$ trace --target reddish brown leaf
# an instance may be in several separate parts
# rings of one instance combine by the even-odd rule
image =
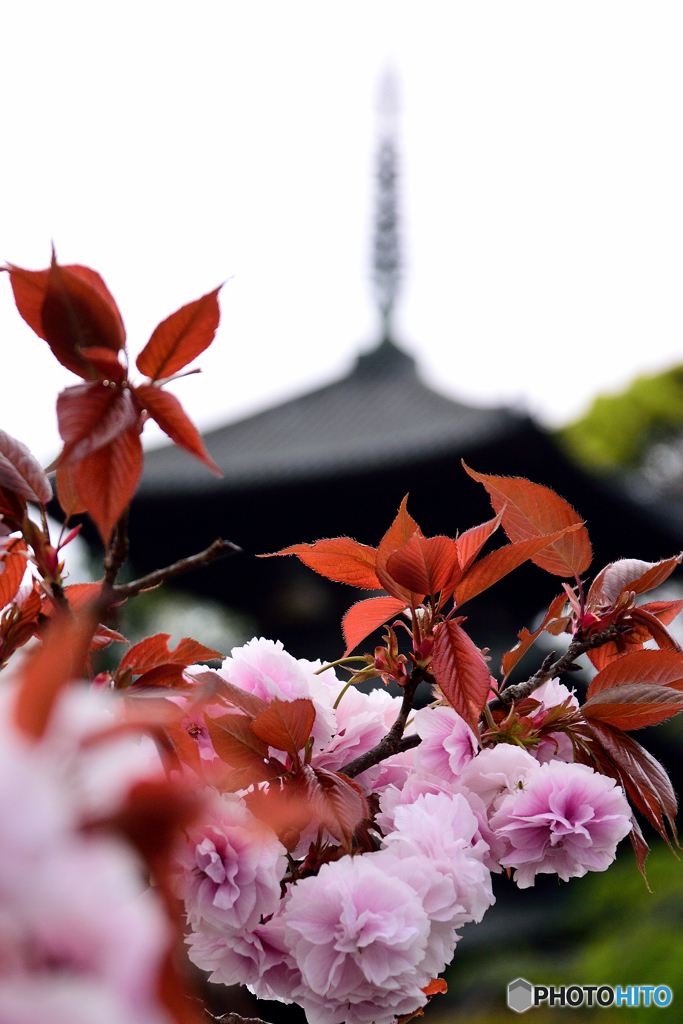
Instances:
[[[43,735],[55,703],[63,688],[71,681],[84,678],[87,654],[96,625],[90,616],[77,617],[60,613],[50,624],[38,649],[30,654],[21,670],[19,684],[14,703],[14,720],[20,731],[29,738],[37,740]]]
[[[19,538],[9,543],[4,559],[0,559],[0,610],[14,599],[21,585],[27,565],[25,543]]]
[[[84,513],[86,510],[77,492],[75,482],[75,469],[73,465],[57,467],[56,478],[57,496],[61,507],[68,521],[72,516]]]
[[[4,431],[0,429],[0,485],[18,494],[23,498],[46,506],[52,499],[52,489],[47,476],[26,445],[12,437]]]
[[[591,680],[587,693],[588,700],[592,698],[603,691],[617,686],[643,683],[670,687],[675,690],[683,691],[683,655],[674,652],[657,650],[641,650],[629,654],[611,662]]]
[[[390,597],[379,597],[365,600],[354,604],[345,615],[342,623],[346,646],[345,657],[349,654],[355,647],[371,633],[389,619],[402,612],[406,606],[403,600]]]
[[[81,377],[89,377],[89,369],[79,355],[82,348],[103,347],[117,351],[125,345],[125,332],[118,308],[100,276],[88,268],[76,265],[59,267],[53,255],[53,260],[49,270],[33,272],[10,266],[9,271],[17,307],[23,318],[41,338],[47,341],[56,357],[61,363]]]
[[[252,719],[257,717],[268,708],[268,703],[260,698],[243,690],[234,684],[229,682],[216,672],[212,670],[206,670],[201,672],[193,672],[192,677],[196,682],[202,684],[206,689],[207,693],[221,701],[238,708]]]
[[[562,594],[553,600],[540,626],[532,633],[524,626],[518,636],[519,642],[503,656],[502,663],[503,674],[507,677],[516,665],[530,648],[541,633],[552,621],[556,620],[566,605],[566,595]]]
[[[203,441],[197,429],[186,414],[181,404],[174,395],[150,385],[135,387],[135,395],[142,406],[176,445],[184,449],[201,461],[216,475],[223,476],[222,470],[215,464],[206,451]]]
[[[471,566],[486,542],[498,528],[503,514],[499,513],[491,520],[483,524],[474,527],[459,536],[456,540],[459,562],[463,573]]]
[[[637,809],[641,811],[664,839],[668,840],[662,815],[666,816],[675,837],[675,820],[677,812],[677,799],[667,773],[655,758],[633,738],[606,723],[593,720],[588,723],[589,730],[617,768],[629,795]]]
[[[305,791],[315,818],[339,841],[347,852],[351,851],[353,834],[356,828],[368,815],[368,806],[361,790],[352,780],[343,775],[307,765],[300,770],[295,779]]]
[[[487,664],[480,651],[459,624],[451,619],[441,624],[436,633],[432,664],[432,670],[437,683],[448,702],[468,724],[478,738],[479,717],[490,695],[491,677]]]
[[[497,582],[524,562],[530,559],[535,562],[535,554],[548,545],[548,537],[540,537],[530,540],[513,542],[490,553],[478,562],[474,563],[455,588],[454,597],[459,607]],[[561,538],[565,530],[549,536],[553,538]],[[569,526],[566,531],[574,530],[578,527]]]
[[[676,600],[674,601],[666,601],[650,602],[640,606],[643,610],[655,615],[664,625],[670,624],[677,616],[683,608],[683,600]]]
[[[26,501],[15,492],[3,487],[0,483],[0,513],[3,517],[3,526],[7,527],[11,532],[21,529],[26,513]]]
[[[610,605],[615,603],[621,593],[628,591],[641,594],[657,587],[669,577],[681,560],[681,555],[654,563],[625,558],[609,564],[597,575],[588,593],[587,602],[589,608],[601,605]]]
[[[447,589],[450,582],[454,586],[460,574],[456,542],[445,536],[426,538],[416,532],[406,545],[388,557],[386,567],[391,578],[408,591],[429,594],[433,596]]]
[[[128,688],[130,692],[137,693],[147,689],[162,688],[187,690],[189,685],[184,678],[184,670],[182,666],[171,664],[162,664],[145,672]]]
[[[215,718],[206,715],[205,720],[215,751],[224,762],[234,768],[263,768],[263,778],[267,777],[265,762],[268,756],[268,746],[251,730],[251,719],[238,713]]]
[[[191,638],[183,638],[172,652],[167,645],[171,635],[161,633],[144,639],[127,651],[120,663],[119,671],[130,668],[135,675],[163,665],[174,665],[186,667],[199,661],[224,658],[221,652],[208,648]]]
[[[313,812],[306,791],[305,778],[285,779],[283,783],[256,789],[246,795],[245,801],[251,812],[275,831],[283,845],[291,852],[295,849],[299,842],[301,833],[311,820]]]
[[[94,521],[106,547],[109,543],[114,526],[132,498],[142,470],[143,454],[137,424],[111,442],[80,461],[75,468],[75,483],[81,502]]]
[[[651,892],[645,869],[645,862],[650,849],[644,837],[640,826],[633,814],[631,819],[632,827],[629,836],[636,858],[637,867],[641,874],[649,891]]]
[[[621,730],[632,730],[654,725],[671,717],[683,710],[683,694],[672,688],[648,684],[623,684],[603,690],[588,700],[582,707],[582,713],[586,719],[603,721]]]
[[[348,536],[330,539],[323,539],[312,544],[304,543],[290,546],[277,552],[256,556],[262,558],[286,555],[295,555],[307,566],[328,579],[366,589],[383,589],[375,571],[376,549],[359,543]]]
[[[211,344],[220,320],[220,312],[218,301],[220,287],[179,309],[157,326],[147,344],[138,357],[136,363],[138,370],[153,380],[165,379],[177,373]]]
[[[119,360],[118,353],[110,349],[99,347],[81,349],[80,354],[94,370],[92,376],[104,380],[121,384],[126,377],[126,370]]]
[[[59,431],[65,445],[59,459],[60,467],[80,460],[106,445],[129,429],[138,419],[140,414],[134,402],[129,388],[112,388],[98,381],[70,387],[61,392],[57,400],[57,412]]]
[[[315,721],[316,713],[312,700],[301,698],[290,701],[281,701],[275,697],[266,709],[252,723],[252,731],[269,746],[286,752],[295,757],[306,745]]]
[[[406,605],[410,605],[412,599],[414,603],[419,604],[425,594],[413,594],[405,588],[397,584],[392,578],[387,569],[388,558],[395,552],[409,543],[414,534],[421,534],[420,528],[407,511],[407,504],[408,494],[401,503],[396,518],[381,540],[377,550],[375,569],[380,584],[392,597],[403,600]]]
[[[641,607],[642,608],[634,608],[631,612],[631,617],[634,623],[645,628],[656,642],[660,649],[674,651],[683,653],[683,648],[667,629],[666,627],[657,617]]]
[[[553,574],[561,576],[578,576],[588,568],[592,559],[592,551],[587,531],[581,519],[572,507],[551,489],[524,479],[480,474],[470,469],[463,463],[465,469],[472,478],[483,484],[488,492],[495,511],[501,515],[503,528],[512,542],[526,541],[545,535],[554,534],[569,526],[579,526],[576,530],[566,533],[548,545],[548,550],[541,549],[532,559],[538,566]]]

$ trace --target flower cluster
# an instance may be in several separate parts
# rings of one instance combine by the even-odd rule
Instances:
[[[415,748],[389,758],[358,775],[354,781],[368,802],[365,842],[347,850],[314,817],[288,847],[247,806],[254,788],[216,796],[209,817],[190,834],[177,864],[176,887],[186,906],[191,961],[224,984],[247,983],[258,996],[302,1004],[312,1024],[385,1024],[426,1004],[428,985],[451,961],[462,925],[480,921],[493,900],[491,872],[511,867],[519,887],[533,885],[536,873],[555,873],[564,880],[609,866],[619,842],[631,829],[631,814],[623,792],[612,779],[574,762],[564,734],[548,735],[532,750],[504,742],[481,749],[473,731],[452,708],[439,703],[416,712],[412,726],[422,741]],[[311,768],[343,773],[345,765],[374,747],[390,729],[402,702],[380,688],[367,693],[343,686],[332,669],[291,657],[280,644],[260,638],[233,652],[219,671],[226,682],[263,701],[311,701],[316,711],[307,758]],[[555,679],[538,690],[534,714],[539,722],[546,709],[574,700],[566,688]],[[207,736],[198,739],[206,755]]]

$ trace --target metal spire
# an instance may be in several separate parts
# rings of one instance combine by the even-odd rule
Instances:
[[[396,76],[390,71],[386,71],[380,84],[378,108],[377,190],[375,220],[373,278],[375,294],[382,321],[383,341],[392,341],[392,316],[399,288],[401,263],[398,224],[397,178],[397,125],[398,101]]]

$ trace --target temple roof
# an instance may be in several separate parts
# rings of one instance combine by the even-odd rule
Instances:
[[[494,441],[518,429],[524,417],[506,408],[474,408],[452,400],[428,388],[419,379],[413,359],[387,339],[372,351],[359,357],[351,373],[339,381],[203,435],[207,449],[225,476],[220,480],[185,452],[172,445],[148,452],[139,492],[140,497],[193,492],[209,493],[273,486],[409,464],[453,453],[457,455],[486,442]]]

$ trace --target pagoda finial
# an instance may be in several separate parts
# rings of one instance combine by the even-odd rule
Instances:
[[[375,293],[382,321],[383,342],[392,340],[392,326],[393,312],[399,288],[401,263],[398,224],[397,179],[397,139],[398,89],[396,77],[392,70],[386,70],[381,80],[378,101],[377,195],[376,202],[373,274]]]

